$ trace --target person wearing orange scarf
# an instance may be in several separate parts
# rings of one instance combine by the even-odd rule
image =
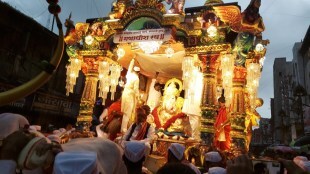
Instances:
[[[214,131],[215,129],[213,145],[218,149],[222,151],[225,151],[230,149],[231,141],[230,133],[231,129],[230,123],[229,116],[227,112],[227,109],[225,105],[225,98],[222,93],[222,96],[218,99],[219,105],[220,103],[220,108],[217,115],[216,120],[214,124]]]

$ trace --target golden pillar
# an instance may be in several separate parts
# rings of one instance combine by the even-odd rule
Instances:
[[[231,133],[232,141],[232,150],[238,153],[238,152],[243,151],[246,149],[246,133],[244,132],[245,128],[245,119],[246,115],[245,100],[246,95],[245,95],[246,73],[246,68],[241,66],[235,66],[234,70],[233,87],[233,96],[231,110],[231,127],[232,129],[230,135]]]
[[[217,108],[216,103],[217,105],[217,78],[218,60],[219,54],[199,54],[198,56],[200,60],[202,63],[202,71],[204,75],[204,82],[201,107],[202,112],[201,127],[201,136],[202,142],[203,140],[205,144],[211,145],[213,141],[214,123],[214,118],[216,114]]]
[[[80,105],[79,117],[78,115],[77,119],[77,123],[80,129],[84,132],[88,133],[91,125],[93,110],[94,104],[96,99],[97,85],[99,73],[98,72],[98,60],[97,62],[98,57],[96,56],[84,56],[83,59],[82,71],[84,74],[86,78],[85,85],[84,87]]]
[[[204,76],[204,83],[203,92],[202,103],[202,107],[214,107],[214,106],[217,102],[216,94],[217,80],[217,69],[218,63],[217,65],[217,60],[219,56],[218,54],[207,54],[205,55],[199,55],[199,59],[200,59],[203,65],[203,69],[202,69]]]

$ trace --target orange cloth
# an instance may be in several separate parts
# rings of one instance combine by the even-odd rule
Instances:
[[[108,111],[108,123],[112,121],[113,119],[113,115],[111,113],[114,111],[121,112],[121,101],[119,100],[117,101],[112,103],[109,108]]]
[[[110,106],[108,110],[108,116],[107,124],[110,135],[109,133],[109,139],[113,141],[114,141],[117,136],[117,135],[120,131],[120,125],[122,121],[122,118],[118,119],[119,120],[114,120],[114,114],[112,114],[114,111],[119,112],[121,112],[121,100],[120,100],[113,102]]]
[[[214,125],[215,130],[214,137],[214,141],[213,143],[215,147],[221,150],[226,151],[224,150],[229,150],[230,148],[231,143],[231,139],[230,134],[231,128],[230,124],[225,126],[224,127],[225,139],[227,140],[223,141],[219,141],[220,131],[216,131],[221,127],[221,124],[225,122],[228,118],[227,119],[227,114],[226,107],[224,106],[220,108],[215,122]]]

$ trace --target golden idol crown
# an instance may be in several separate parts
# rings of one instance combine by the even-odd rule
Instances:
[[[164,95],[173,95],[178,97],[179,96],[181,92],[183,87],[182,83],[179,79],[173,78],[169,80],[168,80],[165,85],[164,91]],[[176,87],[176,84],[178,84],[179,88]]]

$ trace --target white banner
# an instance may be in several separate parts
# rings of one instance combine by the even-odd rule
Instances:
[[[119,32],[114,35],[114,43],[125,43],[138,42],[157,41],[166,41],[170,39],[171,37],[171,29],[166,28],[162,28],[160,29],[155,29],[141,30],[125,31]]]

